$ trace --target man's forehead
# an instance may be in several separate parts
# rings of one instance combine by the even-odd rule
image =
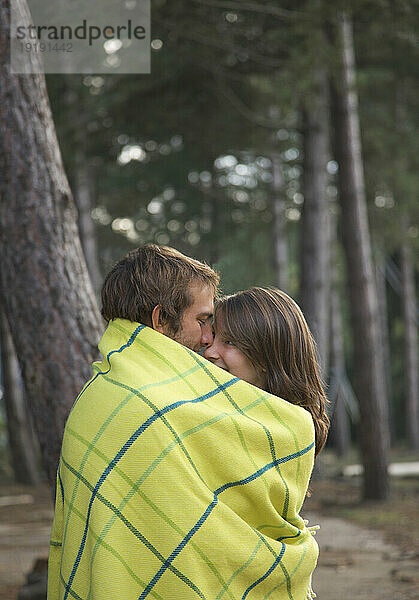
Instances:
[[[215,293],[213,287],[205,283],[197,281],[199,282],[192,282],[189,287],[189,292],[192,298],[192,303],[191,308],[193,307],[199,315],[208,316],[212,316],[213,312],[214,304]]]
[[[199,280],[194,280],[190,282],[188,288],[189,292],[195,296],[200,295],[211,297],[213,300],[215,296],[215,291],[213,287],[209,283],[203,282]]]

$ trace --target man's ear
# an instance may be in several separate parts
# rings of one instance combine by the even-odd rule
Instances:
[[[160,316],[161,312],[161,305],[156,305],[153,310],[151,315],[152,327],[155,330],[163,334],[165,334],[164,328],[161,322]]]

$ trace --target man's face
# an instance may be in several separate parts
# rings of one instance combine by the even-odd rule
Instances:
[[[194,282],[190,286],[188,291],[192,299],[192,304],[184,311],[181,323],[181,328],[174,338],[178,342],[196,352],[197,352],[203,347],[207,347],[212,343],[213,339],[211,319],[212,319],[214,307],[214,295],[212,289],[208,286],[198,282]]]

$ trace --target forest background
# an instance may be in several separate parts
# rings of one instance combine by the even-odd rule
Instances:
[[[329,396],[332,425],[329,446],[340,455],[358,447],[364,469],[363,498],[386,499],[391,489],[387,471],[390,446],[419,449],[416,277],[419,242],[417,191],[419,175],[417,80],[419,10],[415,1],[365,0],[330,3],[320,0],[290,2],[218,0],[152,1],[151,75],[52,75],[44,76],[13,76],[8,68],[7,26],[9,1],[1,0],[2,60],[0,165],[1,273],[0,278],[3,393],[2,450],[18,481],[31,482],[39,470],[33,444],[39,445],[44,473],[53,482],[64,420],[78,391],[88,376],[103,325],[96,300],[104,274],[127,251],[145,242],[169,245],[217,267],[225,294],[254,285],[281,287],[299,302],[316,337]],[[123,46],[116,42],[104,46],[104,54],[116,65]],[[29,406],[38,441],[32,441]]]

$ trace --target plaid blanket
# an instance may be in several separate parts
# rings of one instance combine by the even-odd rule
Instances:
[[[92,365],[94,374],[78,396],[66,424],[57,479],[56,506],[51,538],[49,565],[48,600],[130,600],[152,598],[159,600],[281,599],[302,600],[311,597],[310,582],[319,550],[305,522],[299,515],[313,466],[314,430],[311,417],[307,411],[246,383],[216,367],[197,354],[144,325],[119,319],[111,321],[98,347],[105,359]]]

